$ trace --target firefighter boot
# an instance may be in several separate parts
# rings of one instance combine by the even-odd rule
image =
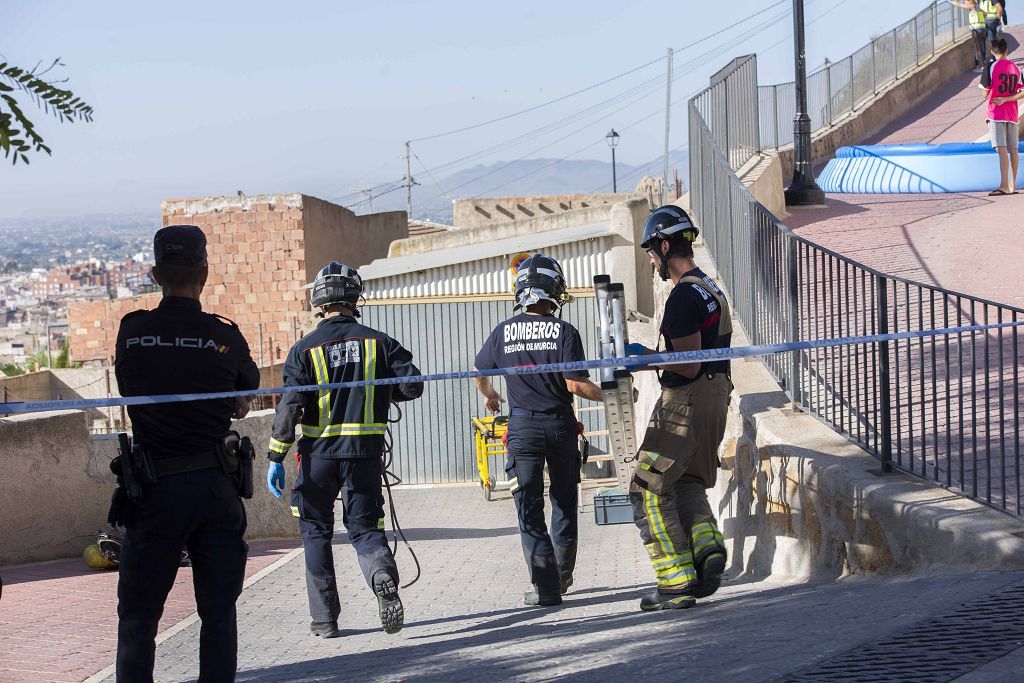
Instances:
[[[523,600],[524,605],[529,606],[552,607],[560,606],[563,602],[561,596],[555,593],[540,592],[535,585],[535,590],[525,593]]]
[[[564,596],[573,584],[573,573],[576,561],[577,549],[577,543],[566,546],[554,545],[556,563],[559,569],[560,593]]]
[[[314,636],[324,638],[335,638],[340,636],[337,625],[337,622],[312,622],[310,626],[310,631]]]
[[[643,596],[640,603],[640,609],[645,612],[690,608],[696,605],[696,600],[693,594],[690,590],[679,592],[666,591],[659,588],[654,591]]]
[[[385,632],[391,634],[399,632],[402,628],[404,623],[404,609],[398,593],[398,587],[395,580],[387,570],[378,570],[372,577],[373,590],[378,600],[380,619]]]
[[[694,564],[698,582],[692,587],[693,595],[697,598],[708,597],[719,589],[721,582],[721,577],[726,567],[727,555],[724,543],[724,538],[713,522],[703,522],[694,526],[691,531],[691,539],[695,560]]]

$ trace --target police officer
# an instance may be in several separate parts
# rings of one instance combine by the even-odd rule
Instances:
[[[729,398],[732,388],[729,361],[662,366],[661,391],[640,449],[629,493],[634,515],[657,578],[657,590],[641,599],[642,611],[686,608],[717,590],[726,564],[726,548],[704,490],[715,485],[719,463],[717,450],[723,439]],[[668,352],[730,347],[732,330],[728,302],[716,283],[694,264],[692,243],[699,233],[684,210],[669,204],[654,211],[646,224],[640,248],[646,249],[661,278],[675,284],[666,303],[660,331]],[[626,347],[630,356],[656,353],[637,343]]]
[[[310,632],[321,638],[337,638],[340,607],[331,543],[335,524],[334,503],[343,489],[344,523],[358,556],[360,568],[378,600],[379,615],[385,632],[398,633],[404,622],[404,610],[398,594],[399,574],[384,531],[384,499],[382,491],[383,458],[390,402],[418,399],[424,389],[421,382],[284,394],[277,408],[269,450],[268,489],[279,498],[284,488],[283,460],[295,440],[295,425],[302,423],[297,448],[297,476],[292,491],[292,511],[298,518],[305,554],[307,591],[312,622]],[[298,386],[419,375],[409,351],[387,335],[358,323],[358,303],[363,290],[360,276],[354,269],[333,260],[316,275],[311,294],[311,305],[324,320],[290,349],[283,372],[284,386]]]
[[[572,405],[572,394],[597,402],[602,401],[601,389],[589,380],[586,370],[571,373],[514,375],[506,378],[510,404],[506,470],[518,513],[523,549],[534,591],[525,594],[524,603],[531,606],[558,606],[572,583],[577,550],[578,527],[577,510],[580,463],[577,422]],[[576,327],[552,314],[570,299],[561,267],[555,260],[538,253],[523,262],[516,273],[514,309],[523,311],[495,327],[476,357],[475,368],[482,370],[586,360],[581,339]],[[485,399],[488,411],[499,412],[503,399],[488,378],[476,378],[476,387]],[[546,463],[549,471],[553,533],[550,537],[545,523],[543,470]]]
[[[202,624],[200,635],[200,681],[229,681],[235,679],[237,644],[235,603],[242,589],[248,547],[242,537],[246,527],[245,512],[235,483],[216,454],[229,430],[231,419],[245,416],[248,400],[218,399],[167,404],[128,406],[137,451],[150,460],[158,481],[145,485],[141,499],[130,504],[121,514],[126,530],[120,557],[117,670],[118,681],[151,681],[154,664],[155,638],[164,603],[175,578],[183,547],[187,547],[192,562],[195,597]],[[122,318],[116,342],[115,373],[122,396],[250,390],[259,387],[259,373],[244,338],[233,321],[202,311],[199,298],[208,276],[205,235],[197,226],[177,225],[163,228],[155,234],[153,278],[163,289],[163,297],[157,309],[135,311]]]

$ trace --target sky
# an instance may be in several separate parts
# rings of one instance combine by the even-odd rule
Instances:
[[[618,161],[629,164],[645,163],[664,151],[666,49],[674,48],[670,147],[686,146],[686,97],[707,84],[709,76],[737,55],[758,52],[760,84],[793,80],[791,1],[739,0],[715,5],[687,0],[518,2],[386,1],[377,2],[177,0],[173,3],[0,0],[0,60],[26,67],[60,57],[65,66],[53,72],[96,110],[93,123],[60,124],[25,100],[23,104],[54,155],[31,154],[29,166],[0,161],[0,219],[145,211],[157,214],[162,199],[223,194],[301,192],[348,204],[359,200],[358,188],[397,181],[404,176],[403,143],[413,139],[412,175],[445,191],[440,181],[458,169],[519,158],[607,159],[605,135],[612,126],[621,133]],[[925,8],[926,3],[886,3],[884,12],[866,9],[862,0],[806,0],[808,65],[840,59]],[[424,139],[535,107],[534,111],[454,134]],[[609,82],[550,105],[538,106],[605,81]]]

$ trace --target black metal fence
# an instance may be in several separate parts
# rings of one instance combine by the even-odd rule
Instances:
[[[754,153],[735,141],[758,140],[758,117],[731,105],[757,97],[755,56],[737,60],[689,104],[691,206],[738,316],[752,343],[759,344],[1023,321],[1024,310],[882,273],[795,235],[751,195],[733,171]],[[1020,365],[1024,354],[1024,332],[1015,327],[984,332],[793,353],[766,358],[767,367],[797,404],[886,463],[930,479],[1012,514],[1021,515]]]

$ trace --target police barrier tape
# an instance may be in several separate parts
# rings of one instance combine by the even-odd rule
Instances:
[[[0,402],[0,414],[11,414],[138,405],[145,405],[275,394],[385,385],[532,374],[557,373],[613,367],[634,370],[647,367],[719,361],[764,356],[797,351],[960,334],[1024,326],[1024,321],[1004,323],[848,337],[719,349],[708,349],[680,352],[668,352],[638,356],[486,370],[463,371],[392,378],[221,392],[62,400],[14,402]]]

